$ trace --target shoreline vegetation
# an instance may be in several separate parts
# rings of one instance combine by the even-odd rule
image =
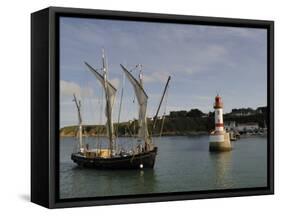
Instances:
[[[162,136],[167,136],[204,135],[209,134],[210,131],[214,129],[214,112],[204,113],[198,109],[192,109],[188,111],[171,111],[168,115],[164,116],[164,123],[162,132]],[[235,122],[237,124],[244,124],[255,123],[261,128],[266,128],[267,122],[267,107],[259,107],[256,109],[248,108],[232,109],[232,111],[223,115],[224,123],[227,124],[231,122]],[[135,118],[134,120],[126,122],[122,122],[118,124],[114,122],[114,127],[118,132],[117,137],[129,137],[136,136],[138,129],[138,122]],[[83,125],[83,135],[91,137],[100,136],[106,136],[106,127],[103,125]],[[60,129],[60,137],[75,137],[77,134],[78,125],[73,125],[71,126],[65,126]],[[163,117],[158,117],[156,127],[153,131],[152,136],[159,136],[163,120]],[[151,134],[153,122],[153,118],[147,118],[148,128],[150,134]]]

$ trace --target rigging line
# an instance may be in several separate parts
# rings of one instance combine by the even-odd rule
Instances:
[[[99,98],[98,94],[94,93],[94,91],[90,91],[89,109],[90,110],[95,110],[96,105],[95,102],[95,94],[99,102]],[[94,126],[95,124],[95,115],[92,115],[93,125],[91,132],[92,131],[93,136],[96,136],[97,132],[97,129],[96,131]],[[89,80],[88,85],[89,90],[91,90],[91,86],[95,86],[93,85],[95,84],[91,85],[92,84]],[[95,139],[96,149],[97,151],[98,149],[98,139]],[[90,142],[90,138],[88,138],[88,142]]]
[[[101,93],[100,106],[100,123],[98,127],[99,131],[99,137],[103,136],[103,134],[104,136],[107,129],[105,128],[108,126],[104,126],[104,115],[103,113],[106,106],[105,96],[106,92],[101,89]],[[102,145],[102,139],[100,139],[99,142],[99,147],[101,151]],[[107,124],[106,122],[105,124]]]
[[[96,129],[95,126],[95,117],[94,115],[92,116],[93,120],[93,125],[92,129],[94,134],[92,135],[98,137],[95,140],[95,144],[97,151],[99,148],[99,131],[98,126]],[[94,94],[91,90],[90,92],[89,109],[92,110],[94,110],[95,106],[94,98]],[[92,88],[90,87],[95,85],[92,83],[93,85],[92,86],[90,80],[88,83],[87,81],[89,90]],[[99,98],[97,93],[98,102],[99,104]],[[92,102],[91,104],[91,97],[93,101]],[[89,138],[87,138],[87,141],[89,141]],[[87,72],[86,69],[85,71]],[[93,146],[94,148],[94,143]]]
[[[136,125],[137,121],[138,120],[134,119],[133,124],[133,131],[134,135],[133,135],[135,139],[139,137],[137,137],[136,129]]]
[[[103,120],[103,113],[102,115],[103,109],[103,92],[101,89],[100,97],[98,102],[100,103],[100,110],[99,115],[100,113],[99,120],[99,124],[97,126],[97,136],[98,148],[101,152],[101,145],[100,134],[102,131],[102,125],[101,127]]]
[[[107,117],[107,121],[108,123],[109,110],[108,103],[109,99],[108,92],[107,88],[108,90],[107,82],[109,77],[108,56],[104,56],[105,64],[105,68],[106,80],[105,85],[106,93],[105,91],[106,97],[106,107]],[[108,132],[110,134],[109,137],[113,136],[112,137],[110,141],[111,142],[112,142],[109,146],[109,148],[111,153],[111,155],[113,150],[117,151],[116,150],[117,146],[116,145],[116,140],[114,138],[114,131],[111,130],[114,130],[113,125],[108,125],[108,129],[111,128]],[[112,113],[111,115],[111,119],[110,124],[112,123]]]
[[[73,149],[74,152],[79,151],[79,147],[78,132],[78,127],[76,127],[74,131],[75,142],[73,143],[75,143]]]
[[[88,102],[84,91],[85,91],[84,87],[86,86],[87,88],[87,83],[84,79],[82,85],[84,86],[80,88],[80,99],[82,100],[79,100],[80,112],[81,113],[85,113],[85,110],[88,104]],[[82,123],[82,118],[81,120],[81,141],[83,149],[85,149],[85,145],[86,139],[87,138],[83,137],[83,129],[85,133],[85,128],[83,124]],[[84,123],[85,125],[85,120]],[[83,107],[82,105],[83,103]]]
[[[126,126],[130,136],[133,137],[133,134],[129,126],[127,124]]]
[[[89,90],[89,82],[87,81],[84,86],[86,87],[85,89],[81,91],[82,96],[83,94],[84,100],[83,98],[84,102],[84,106],[83,104],[84,109],[84,113],[86,113],[85,110],[89,109],[90,106],[91,108],[90,93],[90,92],[87,93],[88,88]],[[83,128],[83,124],[82,127],[82,138],[84,133],[84,149],[87,143],[88,145],[89,140],[88,139],[87,129],[89,129],[85,124]],[[83,93],[82,95],[83,91],[85,91],[84,94]],[[86,116],[85,119],[87,119]],[[88,93],[88,98],[87,96]],[[89,123],[88,124],[89,126]]]
[[[131,72],[137,68],[138,66],[139,68],[139,64],[138,64],[135,66],[130,70],[128,71]]]
[[[135,71],[139,66],[139,64],[138,64],[132,68],[129,72],[132,73],[134,69]],[[135,103],[135,95],[133,95],[133,103]]]
[[[87,92],[89,88],[89,81],[87,81],[85,85],[84,94],[84,113],[86,113],[85,110],[89,109],[91,107],[91,103],[90,96],[91,96],[90,92]],[[82,131],[84,135],[84,147],[86,147],[86,144],[89,144],[88,135],[89,127],[90,123],[89,125],[90,120],[89,122],[89,117],[84,119],[88,119],[88,121],[87,125],[84,125],[83,129],[82,127]]]
[[[123,97],[124,92],[125,80],[125,75],[123,72],[122,79],[122,83],[121,96],[119,108],[118,119],[116,129],[116,138],[117,140],[118,136],[119,130],[118,132],[120,121],[122,107]]]

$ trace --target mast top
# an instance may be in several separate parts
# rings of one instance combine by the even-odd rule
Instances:
[[[78,115],[79,124],[81,125],[82,123],[81,108],[81,102],[79,99],[78,101],[75,94],[73,94],[74,99],[73,100],[75,103],[77,109]]]
[[[143,77],[142,64],[138,64],[137,66],[139,67],[139,81],[141,86],[143,87]]]
[[[134,83],[133,85],[140,89],[140,91],[144,94],[147,99],[148,97],[148,96],[144,89],[143,88],[140,83],[131,73],[132,72],[129,72],[121,63],[120,65],[127,77],[129,77],[129,80]]]
[[[106,62],[105,51],[103,47],[102,49],[102,62],[103,68],[102,69],[104,74],[103,74],[105,77],[107,72],[106,67]]]

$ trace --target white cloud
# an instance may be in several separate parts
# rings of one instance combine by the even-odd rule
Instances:
[[[65,97],[73,96],[74,93],[76,96],[81,98],[82,97],[92,96],[93,94],[93,90],[88,87],[82,87],[76,83],[74,82],[62,80],[60,80],[60,93],[62,98]]]
[[[154,72],[150,74],[144,74],[144,82],[147,83],[154,82],[158,82],[165,83],[166,82],[169,75],[168,72]]]

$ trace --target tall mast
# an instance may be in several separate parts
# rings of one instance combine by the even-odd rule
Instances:
[[[113,132],[114,133],[113,125],[112,114],[113,106],[115,101],[116,91],[117,91],[115,87],[108,81],[107,77],[107,73],[106,66],[105,68],[103,67],[103,75],[102,75],[93,68],[86,62],[85,63],[86,65],[91,72],[95,75],[98,80],[102,85],[104,89],[105,93],[106,105],[105,113],[107,120],[106,124],[107,132],[109,140],[109,147],[111,157],[112,155],[113,146],[114,138]],[[103,66],[104,66],[106,65],[104,55],[103,56]]]
[[[103,68],[104,86],[105,90],[106,104],[106,108],[107,124],[107,128],[109,140],[109,144],[110,154],[112,157],[113,143],[114,143],[113,136],[113,127],[112,114],[112,110],[110,110],[111,105],[110,103],[110,99],[108,93],[107,71],[107,63],[106,61],[104,49],[102,49],[102,58]]]
[[[157,120],[157,117],[161,107],[163,100],[167,90],[169,82],[170,82],[171,77],[169,76],[164,89],[162,96],[160,100],[159,107],[158,105],[157,111],[154,117],[153,126],[152,131],[155,129]]]
[[[144,115],[142,110],[142,106],[139,106],[139,114],[138,127],[140,130],[140,132],[138,132],[139,137],[143,136],[143,137],[145,141],[145,146],[147,145],[148,141],[147,142],[148,137],[148,133],[147,131],[147,135],[145,134],[147,130],[148,131],[146,121],[146,115]],[[139,68],[139,83],[142,89],[143,89],[143,78],[142,65],[140,64],[138,64],[135,66]]]
[[[73,100],[75,103],[77,109],[78,117],[79,131],[78,129],[79,139],[79,143],[80,151],[82,151],[83,147],[82,134],[83,136],[82,132],[83,128],[82,130],[82,123],[81,108],[81,102],[80,100],[78,101],[75,94],[73,94],[74,99]]]

